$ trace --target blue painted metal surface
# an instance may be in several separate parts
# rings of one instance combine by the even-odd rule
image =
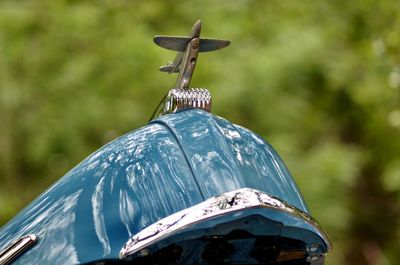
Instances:
[[[19,258],[14,264],[70,264],[85,263],[102,259],[117,259],[121,248],[131,236],[153,223],[176,212],[192,206],[221,193],[246,187],[257,189],[281,199],[307,213],[307,208],[298,189],[283,163],[274,150],[259,137],[250,131],[204,111],[194,109],[164,116],[153,121],[147,126],[127,134],[102,147],[78,165],[34,201],[0,230],[0,249],[21,236],[32,233],[39,237],[38,244]]]

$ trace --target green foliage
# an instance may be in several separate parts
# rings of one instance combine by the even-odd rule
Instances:
[[[0,225],[4,223],[49,185],[97,148],[121,134],[144,125],[161,97],[174,84],[174,77],[157,71],[157,67],[172,59],[175,54],[152,45],[152,37],[157,34],[184,34],[198,17],[203,20],[203,36],[232,39],[232,46],[217,53],[202,54],[192,83],[193,87],[208,87],[213,95],[214,113],[256,131],[275,146],[291,170],[303,193],[314,216],[330,234],[335,248],[326,264],[395,264],[399,261],[400,163],[400,10],[398,1],[245,1],[84,1],[43,0],[39,1],[0,1],[0,217]]]

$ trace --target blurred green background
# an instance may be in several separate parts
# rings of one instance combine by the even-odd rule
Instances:
[[[229,48],[213,53],[201,54],[191,86],[209,88],[213,95],[213,112],[260,134],[276,148],[296,179],[314,216],[328,233],[335,247],[325,264],[400,264],[400,52],[400,2],[360,0],[344,1],[131,1],[116,0],[102,1],[68,1],[64,0],[14,1],[2,0],[0,6],[0,224],[4,224],[30,201],[71,168],[99,147],[120,135],[146,124],[158,101],[175,82],[175,76],[157,72],[159,67],[175,56],[173,52],[161,49],[152,43],[153,35],[185,35],[197,19],[203,19],[202,36],[231,39],[232,44]]]

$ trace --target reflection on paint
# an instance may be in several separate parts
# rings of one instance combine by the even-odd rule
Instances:
[[[82,191],[81,189],[67,196],[62,197],[43,208],[40,209],[36,208],[40,212],[33,213],[27,220],[27,226],[20,230],[21,234],[25,234],[27,230],[34,230],[45,225],[45,229],[42,229],[37,235],[39,238],[38,244],[33,248],[40,248],[47,249],[46,253],[43,253],[44,255],[34,257],[33,259],[23,255],[18,261],[21,264],[41,264],[45,263],[50,264],[75,264],[79,262],[75,247],[72,243],[75,235],[73,228],[76,216],[74,211],[79,197]]]
[[[103,176],[97,185],[96,184],[95,191],[92,197],[92,208],[93,218],[96,234],[102,245],[103,249],[103,256],[105,256],[109,254],[111,250],[105,226],[103,212],[103,192],[104,182],[104,178]]]
[[[162,124],[168,127],[180,141],[183,151],[186,156],[198,184],[205,199],[225,192],[245,187],[259,189],[272,195],[282,198],[302,210],[308,211],[304,201],[290,174],[276,152],[261,138],[245,128],[232,124],[224,119],[200,110],[185,111],[185,120],[176,115],[170,115],[152,122]]]

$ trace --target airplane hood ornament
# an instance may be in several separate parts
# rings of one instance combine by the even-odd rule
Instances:
[[[161,47],[178,52],[173,62],[171,62],[164,66],[160,67],[159,71],[171,73],[179,73],[174,87],[167,94],[160,103],[156,110],[153,114],[151,120],[162,115],[170,113],[174,113],[181,110],[191,108],[198,108],[211,112],[211,96],[208,90],[203,88],[189,88],[190,82],[196,65],[199,52],[207,52],[221,49],[229,45],[231,41],[218,39],[200,38],[201,28],[201,22],[199,19],[193,26],[190,36],[185,37],[175,36],[157,36],[154,38],[154,42]]]

